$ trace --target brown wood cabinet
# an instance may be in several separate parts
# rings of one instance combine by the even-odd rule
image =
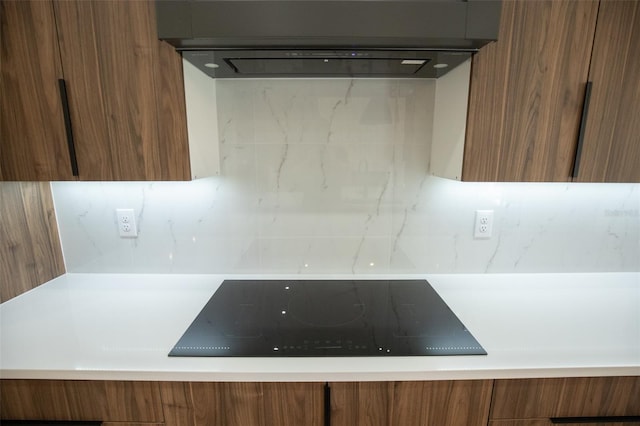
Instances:
[[[475,426],[487,425],[492,387],[492,380],[476,381],[436,381],[331,383],[331,426],[417,426],[422,425]]]
[[[286,426],[324,426],[324,411],[323,407],[324,387],[323,383],[240,383],[166,382],[160,384],[162,395],[166,426],[269,426],[273,425]]]
[[[335,426],[475,426],[545,426],[559,423],[574,425],[624,426],[640,424],[640,376],[628,377],[601,377],[534,379],[385,382],[330,382],[330,425]],[[85,420],[104,421],[107,426],[200,426],[272,426],[320,426],[325,425],[325,383],[251,382],[159,382],[36,380],[5,380],[0,381],[0,418],[4,420]]]
[[[462,179],[468,181],[551,181],[640,182],[640,85],[640,60],[637,53],[640,42],[640,3],[632,0],[609,1],[585,0],[543,0],[539,1],[503,1],[500,33],[497,42],[484,47],[473,59],[467,128]],[[593,82],[588,111],[583,118],[583,110],[588,80]],[[583,119],[585,127],[584,141],[580,154],[578,148],[580,128]],[[579,173],[574,180],[572,171],[579,160]]]
[[[2,419],[21,420],[79,420],[148,423],[160,423],[164,421],[158,383],[150,382],[42,380],[1,380],[0,385],[0,414]]]
[[[191,178],[189,163],[184,93],[180,55],[166,43],[157,40],[154,3],[150,1],[34,1],[0,1],[2,21],[1,100],[0,179],[5,180],[186,180]],[[66,81],[66,96],[77,162],[77,178],[72,175],[59,79]]]
[[[495,426],[535,426],[546,425],[550,418],[565,418],[576,419],[575,424],[580,424],[579,418],[608,418],[600,423],[615,423],[610,417],[640,416],[640,377],[601,377],[495,380],[490,425]],[[640,417],[630,422],[640,423]]]
[[[290,426],[324,426],[324,383],[237,383],[82,381],[58,380],[1,380],[0,385],[0,417],[4,420],[80,420],[103,421],[106,426],[155,426],[163,424],[177,426],[269,426],[273,425]]]
[[[503,1],[498,41],[483,48],[473,57],[467,129],[462,178],[467,181],[570,181],[574,161],[582,108],[597,15],[598,2],[589,0],[546,0],[542,1]]]
[[[49,183],[39,182],[2,182],[0,186],[0,252],[0,304],[64,273],[65,268],[56,220],[52,196]]]
[[[20,380],[2,380],[0,384],[1,414],[2,419],[25,420],[96,420],[114,422],[165,424],[169,426],[272,426],[320,426],[325,425],[325,383],[140,382]],[[479,426],[487,424],[492,385],[492,380],[478,381],[389,382],[331,383],[331,425],[336,426],[378,425],[383,426],[426,425]]]
[[[584,140],[576,180],[586,182],[640,182],[640,1],[601,1],[599,10],[589,78],[592,84],[588,113],[585,122]]]
[[[44,1],[0,1],[0,180],[73,180],[58,81],[63,75],[52,3]]]

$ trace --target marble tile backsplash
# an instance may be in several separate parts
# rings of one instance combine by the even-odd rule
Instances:
[[[399,80],[217,80],[220,176],[185,182],[52,182],[52,186],[66,264],[68,272],[223,273],[399,273],[640,271],[640,184],[570,184],[466,183],[429,176],[433,84],[429,81]],[[135,208],[139,232],[138,239],[119,239],[115,216],[115,208]],[[476,209],[494,209],[494,237],[487,240],[473,239],[473,224]]]

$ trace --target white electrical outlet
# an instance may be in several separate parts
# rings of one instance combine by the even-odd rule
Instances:
[[[493,224],[493,210],[476,210],[475,222],[474,231],[474,238],[490,238],[492,234]]]
[[[127,238],[136,238],[138,234],[137,229],[135,218],[135,214],[134,209],[116,209],[117,223],[120,237]]]

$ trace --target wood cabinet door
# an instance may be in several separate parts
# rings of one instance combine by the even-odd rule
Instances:
[[[483,426],[488,422],[492,385],[492,380],[478,381],[383,382],[331,383],[331,426]]]
[[[5,182],[0,184],[0,246],[0,304],[41,284],[65,273],[65,268],[50,185],[45,182]]]
[[[323,407],[324,383],[244,383],[166,382],[161,384],[161,390],[164,407],[165,422],[167,426],[284,426],[321,426],[325,424]]]
[[[0,19],[1,23],[0,48],[0,180],[28,181],[73,180],[58,79],[63,78],[52,1],[0,1]]]
[[[473,58],[462,180],[469,181],[570,181],[575,157],[580,122],[598,9],[598,0],[540,0],[536,1],[503,1],[500,29],[498,41],[482,48]]]
[[[21,420],[75,420],[126,422],[163,423],[163,415],[158,384],[153,382],[103,381],[37,380],[1,380],[0,385],[0,415],[2,419]]]
[[[506,419],[523,419],[565,417],[640,416],[640,377],[590,377],[585,378],[564,378],[495,380],[491,420]]]
[[[593,82],[586,121],[584,140],[579,165],[577,180],[585,182],[640,182],[640,3],[636,0],[623,0],[619,1],[602,1],[599,10],[589,80]]]
[[[190,174],[186,127],[186,114],[180,54],[157,38],[154,3],[150,1],[80,1],[59,1],[54,3],[63,69],[67,81],[80,180],[189,180]]]

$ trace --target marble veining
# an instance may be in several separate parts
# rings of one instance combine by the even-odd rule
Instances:
[[[595,272],[640,270],[640,184],[503,183],[466,183],[429,176],[430,140],[433,83],[429,81],[368,79],[364,80],[273,80],[220,80],[216,82],[218,135],[212,135],[220,147],[220,176],[184,182],[53,182],[52,187],[67,270],[73,272],[321,274],[325,273],[366,274],[394,273],[517,272]],[[140,236],[136,239],[119,239],[115,219],[115,208],[135,208]],[[476,209],[494,209],[494,237],[487,240],[473,239],[473,223]]]

